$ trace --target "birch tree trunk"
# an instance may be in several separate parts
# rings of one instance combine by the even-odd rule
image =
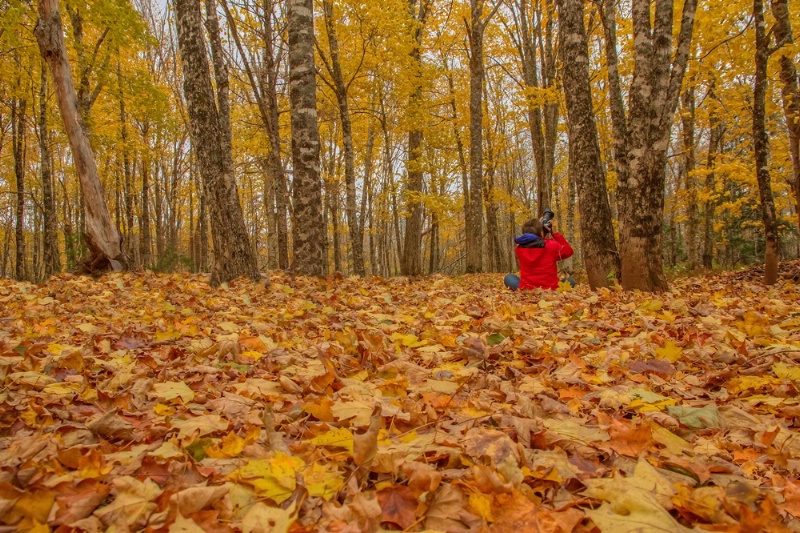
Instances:
[[[327,275],[326,232],[323,223],[320,171],[320,143],[317,119],[314,50],[313,0],[287,0],[290,79],[290,100],[292,143],[292,158],[294,174],[293,192],[294,210],[293,239],[294,243],[293,268],[299,274],[322,276]]]
[[[776,283],[778,274],[779,250],[779,239],[776,213],[771,185],[771,179],[768,164],[770,149],[766,129],[766,109],[767,65],[770,53],[769,48],[769,38],[766,33],[763,0],[753,0],[753,15],[755,27],[756,39],[755,69],[753,103],[753,130],[754,154],[756,166],[756,174],[761,204],[766,244],[765,249],[765,263],[764,284],[771,285]]]
[[[58,225],[55,195],[53,188],[52,163],[52,156],[49,145],[50,139],[47,121],[47,107],[48,95],[46,67],[43,63],[41,70],[41,80],[39,96],[40,100],[39,131],[40,153],[40,176],[42,185],[44,237],[43,241],[44,277],[48,278],[59,272],[61,268],[58,244]]]
[[[26,251],[24,230],[25,226],[25,177],[26,127],[25,120],[27,103],[25,99],[20,99],[15,96],[12,100],[11,107],[12,149],[13,155],[16,193],[15,234],[15,279],[22,281],[28,279],[28,274],[26,266]]]
[[[102,272],[109,269],[119,271],[125,268],[126,262],[121,235],[112,221],[110,212],[105,199],[90,143],[83,126],[64,40],[63,29],[58,7],[58,0],[38,0],[38,19],[34,32],[42,55],[51,70],[57,99],[79,178],[85,207],[86,239],[90,252],[90,256],[83,266],[90,273]]]
[[[569,174],[574,178],[577,190],[583,253],[585,265],[591,288],[606,287],[619,269],[618,257],[597,132],[592,102],[589,69],[588,42],[584,26],[583,0],[558,0],[564,86],[571,89],[565,92],[569,133]]]
[[[178,41],[183,67],[184,89],[190,121],[190,132],[210,210],[210,219],[214,253],[211,268],[210,283],[215,286],[243,275],[256,279],[259,277],[258,265],[247,235],[232,166],[232,155],[230,151],[230,136],[229,115],[224,107],[227,103],[226,85],[227,77],[223,66],[215,65],[219,93],[216,99],[211,81],[202,28],[200,5],[194,0],[174,0],[178,33]]]

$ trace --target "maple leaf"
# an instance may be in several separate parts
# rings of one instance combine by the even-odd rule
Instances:
[[[416,522],[416,511],[418,502],[416,497],[411,489],[402,485],[386,488],[377,492],[377,498],[382,511],[381,521],[391,523],[406,529]]]

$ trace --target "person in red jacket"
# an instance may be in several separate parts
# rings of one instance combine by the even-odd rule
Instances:
[[[522,235],[514,239],[517,245],[515,252],[519,262],[520,276],[509,274],[504,279],[505,286],[513,290],[525,290],[538,288],[554,290],[558,288],[559,282],[557,262],[572,257],[574,250],[562,235],[553,231],[548,231],[539,219],[531,219],[522,226]]]

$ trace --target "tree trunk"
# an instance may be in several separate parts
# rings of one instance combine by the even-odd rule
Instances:
[[[15,280],[28,280],[28,274],[26,266],[25,225],[25,166],[26,144],[25,136],[26,130],[25,117],[27,104],[26,100],[13,97],[11,105],[12,149],[13,153],[16,193],[15,242]]]
[[[87,242],[91,255],[83,267],[89,272],[99,272],[109,269],[119,271],[125,267],[126,260],[119,231],[114,225],[106,202],[88,137],[84,131],[65,45],[61,20],[58,9],[58,0],[40,0],[38,4],[39,17],[34,31],[42,56],[49,65],[53,77],[56,94],[81,185],[82,197],[86,206],[85,215],[87,234]]]
[[[782,99],[786,123],[789,136],[789,145],[793,170],[790,182],[795,195],[796,212],[798,217],[798,229],[800,229],[800,88],[798,84],[797,70],[791,55],[784,52],[780,58],[780,74],[782,85]],[[788,2],[787,0],[771,0],[772,12],[775,18],[774,30],[776,41],[785,46],[793,43],[792,29],[790,24]]]
[[[688,266],[690,270],[694,269],[698,262],[697,229],[697,190],[694,173],[696,161],[695,156],[695,106],[694,87],[687,87],[682,95],[682,124],[685,180],[684,187],[686,194],[686,241],[685,245],[687,252]]]
[[[190,121],[191,136],[209,205],[214,254],[209,283],[215,286],[243,275],[259,279],[258,265],[247,235],[232,166],[232,155],[230,151],[230,125],[227,104],[227,74],[223,65],[215,64],[218,92],[216,100],[213,91],[206,52],[199,4],[192,0],[174,0],[178,32],[178,42],[183,65],[184,89]]]
[[[406,196],[407,214],[405,222],[405,237],[402,249],[400,270],[402,275],[409,276],[417,276],[422,274],[421,246],[422,242],[422,216],[423,206],[421,198],[423,191],[422,145],[424,139],[422,130],[415,116],[408,132],[408,142],[406,168],[407,173]],[[416,0],[409,0],[409,11],[415,25],[413,32],[413,42],[411,56],[414,66],[417,71],[414,75],[415,88],[411,96],[408,107],[411,113],[419,114],[422,101],[422,81],[421,77],[422,61],[421,48],[423,29],[426,20],[430,0],[420,0],[419,12],[415,13]]]
[[[583,253],[585,265],[591,288],[606,287],[619,269],[617,250],[611,218],[610,204],[608,199],[592,102],[589,72],[588,42],[584,26],[583,0],[558,0],[561,47],[564,86],[571,89],[565,92],[569,133],[569,174],[574,178],[577,190]]]
[[[483,268],[482,262],[483,250],[482,242],[483,230],[483,148],[482,101],[484,72],[483,59],[483,34],[486,22],[482,19],[484,0],[470,0],[471,14],[468,37],[470,54],[469,58],[470,90],[469,108],[470,112],[470,199],[469,208],[465,216],[466,273],[482,272]]]
[[[293,239],[294,243],[293,269],[299,274],[325,276],[328,270],[326,248],[326,229],[320,222],[322,218],[322,207],[320,171],[320,141],[317,121],[314,46],[313,0],[288,0],[288,31],[290,78],[290,100],[292,139],[292,157],[294,173],[293,193],[294,209]]]
[[[43,219],[44,232],[43,241],[44,277],[48,278],[59,272],[61,268],[58,244],[58,226],[56,202],[53,187],[52,164],[52,157],[49,144],[50,139],[47,121],[47,107],[48,95],[46,66],[42,64],[41,73],[39,130],[40,152],[40,175],[42,184],[43,206]]]
[[[706,175],[704,187],[706,199],[704,203],[704,222],[703,267],[710,270],[713,266],[714,248],[714,230],[713,230],[716,202],[712,197],[715,186],[715,170],[716,158],[720,148],[723,130],[717,108],[718,104],[714,90],[714,83],[712,79],[712,84],[707,98],[713,107],[709,110],[709,138],[706,168]]]
[[[634,41],[634,72],[630,90],[630,116],[627,122],[627,135],[622,142],[615,138],[615,150],[624,142],[627,159],[627,172],[618,173],[618,190],[622,284],[626,290],[662,291],[668,287],[663,268],[662,233],[667,152],[672,124],[688,59],[697,0],[688,0],[684,3],[680,29],[673,58],[673,0],[655,0],[655,9],[653,17],[652,0],[633,0],[632,6]],[[612,88],[612,111],[620,105],[621,100]],[[615,137],[623,133],[619,116],[614,122]],[[612,16],[605,16],[607,26]]]
[[[141,267],[145,269],[152,268],[153,264],[151,251],[152,249],[152,239],[150,223],[150,166],[149,155],[144,155],[141,167],[142,182],[141,199],[140,238],[140,250],[139,254]]]
[[[329,0],[323,0],[325,24],[330,53],[330,72],[333,82],[342,128],[342,137],[345,165],[346,212],[353,268],[354,273],[359,276],[365,276],[363,246],[363,238],[356,208],[356,182],[351,118],[349,109],[348,94],[348,87],[345,83],[340,64],[338,39],[334,22],[333,3]]]
[[[270,145],[268,160],[273,182],[272,193],[275,197],[275,211],[277,254],[277,267],[284,270],[289,268],[286,182],[285,171],[281,157],[281,144],[277,92],[278,68],[280,61],[275,59],[273,41],[275,34],[272,21],[274,3],[270,0],[264,2],[262,17],[263,33],[263,66],[259,69],[257,79],[249,60],[238,33],[236,22],[229,9],[226,0],[221,0],[221,4],[226,14],[228,25],[247,74]],[[269,210],[272,217],[273,210]]]
[[[764,15],[763,0],[754,0],[753,9],[756,37],[755,69],[753,103],[753,124],[754,154],[756,166],[756,176],[761,204],[765,241],[765,263],[764,284],[771,285],[776,283],[778,274],[779,252],[779,239],[776,213],[771,185],[768,163],[770,148],[766,130],[766,109],[767,65],[770,53],[769,48],[769,38],[766,33]]]
[[[124,194],[124,203],[127,232],[125,236],[125,247],[130,266],[137,269],[140,266],[137,261],[136,245],[134,237],[134,205],[133,178],[128,145],[127,115],[124,98],[124,87],[121,70],[121,65],[118,61],[117,70],[117,77],[119,88],[120,135],[121,136],[124,180],[123,186]]]

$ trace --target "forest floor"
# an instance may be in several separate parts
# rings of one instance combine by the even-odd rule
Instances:
[[[294,279],[275,272],[270,286],[242,280],[212,290],[201,275],[112,274],[98,280],[61,275],[39,286],[0,279],[0,531],[105,531],[376,531],[383,529],[462,531],[683,531],[691,527],[716,531],[800,531],[800,284],[790,278],[800,267],[795,261],[776,287],[764,287],[754,270],[674,280],[670,293],[651,295],[615,290],[511,293],[502,289],[502,276],[431,277],[417,280],[368,278]]]

